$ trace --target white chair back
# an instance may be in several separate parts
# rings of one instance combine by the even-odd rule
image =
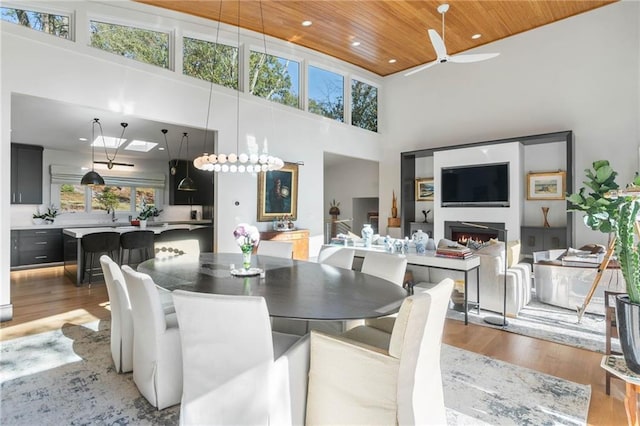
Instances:
[[[177,290],[172,293],[181,331],[184,376],[180,424],[256,425],[269,423],[269,379],[274,359],[274,350],[268,312],[264,298],[249,296],[233,296],[197,293]]]
[[[117,372],[122,373],[131,372],[133,369],[133,334],[134,332],[130,301],[124,277],[117,263],[113,261],[108,255],[101,255],[100,261],[108,293],[111,312],[111,335],[110,339],[111,351],[115,366]]]
[[[392,254],[380,252],[367,252],[362,265],[361,272],[382,278],[392,282],[400,286],[403,286],[404,277],[406,272],[407,260],[404,255]]]
[[[180,343],[180,336],[174,314],[165,316],[158,292],[152,279],[146,274],[137,272],[124,264],[122,271],[125,278],[131,304],[134,329],[133,362],[133,379],[141,394],[154,406],[160,409],[179,403],[182,392],[182,359]]]
[[[323,246],[318,256],[318,263],[326,264],[337,267],[348,269],[352,269],[353,261],[355,253],[354,249],[336,246]]]
[[[293,256],[293,243],[286,241],[281,241],[261,240],[258,245],[257,252],[258,255],[262,255],[278,257],[291,259]]]

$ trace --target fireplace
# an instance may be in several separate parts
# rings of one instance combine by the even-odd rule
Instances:
[[[466,246],[469,240],[479,243],[489,241],[489,239],[498,239],[500,233],[493,229],[485,229],[466,225],[460,222],[455,222],[445,221],[445,238],[455,241]],[[505,223],[481,222],[469,222],[475,224],[503,230],[505,227]]]

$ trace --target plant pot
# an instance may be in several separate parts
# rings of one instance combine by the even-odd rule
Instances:
[[[635,373],[640,374],[640,304],[632,303],[629,299],[629,295],[620,295],[616,297],[616,309],[618,333],[623,354],[628,368]]]
[[[147,227],[147,220],[139,220],[139,226],[142,230],[143,229]]]

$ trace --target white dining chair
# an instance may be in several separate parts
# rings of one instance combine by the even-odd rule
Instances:
[[[350,248],[335,246],[323,246],[318,255],[318,263],[320,263],[347,269],[352,269],[355,252],[355,250]]]
[[[293,243],[288,241],[281,241],[261,240],[258,245],[257,249],[256,254],[261,255],[292,259],[293,255]]]
[[[180,423],[184,425],[199,424],[233,425],[304,424],[309,345],[308,338],[277,333],[272,333],[266,303],[263,297],[207,294],[176,290],[173,295],[181,331],[183,362],[183,391],[181,403]]]
[[[182,355],[180,343],[180,334],[175,313],[167,315],[163,312],[159,294],[153,281],[147,274],[137,272],[124,264],[122,271],[125,278],[130,299],[134,330],[133,349],[133,380],[142,395],[156,408],[162,409],[179,403],[182,393]]]
[[[361,268],[361,272],[382,278],[392,282],[400,286],[403,286],[404,277],[406,272],[407,260],[405,256],[403,255],[380,252],[368,251],[365,255],[363,263]]]
[[[362,424],[441,425],[446,424],[446,418],[440,364],[441,343],[446,311],[453,286],[452,279],[445,279],[434,287],[422,293],[408,297],[404,300],[390,334],[383,330],[365,331],[353,329],[340,336],[333,336],[315,331],[311,331],[311,346],[306,425],[345,424]]]

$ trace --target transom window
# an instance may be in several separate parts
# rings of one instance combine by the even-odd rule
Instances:
[[[375,132],[377,132],[378,126],[378,107],[377,88],[368,84],[353,79],[351,85],[351,124],[358,127]]]
[[[90,46],[132,59],[164,68],[169,68],[169,34],[145,29],[90,20]]]
[[[308,108],[310,112],[342,122],[344,122],[344,77],[336,73],[312,66],[308,66],[308,72],[309,104]]]
[[[262,98],[297,108],[299,108],[299,82],[300,64],[295,61],[259,52],[251,51],[249,63],[250,70],[249,83],[249,93]]]
[[[20,25],[39,31],[66,39],[70,39],[70,17],[65,15],[61,15],[22,9],[4,7],[0,7],[0,16],[3,21],[14,23]]]
[[[238,89],[238,48],[219,43],[215,43],[187,37],[183,37],[183,74],[197,78],[230,88]]]

